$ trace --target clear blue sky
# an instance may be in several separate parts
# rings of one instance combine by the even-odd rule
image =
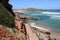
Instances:
[[[10,0],[9,3],[13,5],[13,8],[17,9],[30,8],[35,8],[48,9],[60,9],[60,0]]]

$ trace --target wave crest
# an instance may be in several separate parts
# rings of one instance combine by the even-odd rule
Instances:
[[[41,12],[44,14],[60,14],[60,13],[54,12]]]
[[[30,23],[31,26],[37,28],[41,30],[49,31],[49,30],[39,26],[34,23]]]

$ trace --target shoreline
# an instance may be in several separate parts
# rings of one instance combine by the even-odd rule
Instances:
[[[40,30],[44,30],[44,31],[50,31],[50,32],[54,32],[54,33],[59,34],[51,29],[53,29],[47,26],[46,28],[44,27],[45,25],[42,25],[42,26],[40,25],[32,23],[32,24],[30,23],[31,26],[40,29]],[[33,25],[32,25],[33,24]],[[41,26],[41,27],[40,27]],[[49,28],[50,28],[50,29]]]
[[[51,34],[49,35],[53,36],[53,40],[54,38],[60,40],[59,36],[60,38],[60,36],[54,34],[57,34],[55,33],[54,33],[48,29],[41,27],[38,26],[38,28],[34,23],[33,25],[28,23],[28,21],[27,24],[29,24],[31,27],[33,32],[35,27],[36,30],[34,31],[38,31],[39,34],[42,32],[43,35],[48,36],[50,36],[47,34]],[[40,32],[39,33],[39,31],[40,31]],[[44,37],[43,36],[43,38],[44,38]],[[52,37],[51,36],[51,38],[52,38]],[[48,39],[48,38],[47,37],[47,39]]]
[[[33,27],[43,31],[51,32],[59,35],[59,33],[52,30],[50,27],[50,30],[48,26],[48,28],[46,27],[42,27],[45,25],[42,26],[34,23],[30,23],[31,27]]]
[[[49,35],[46,33],[50,33],[50,37],[53,38],[57,39],[55,40],[60,40],[60,35],[57,34],[50,31],[46,32],[47,31],[42,31],[34,27],[31,28],[34,30],[39,32],[37,33],[41,33],[46,36]]]
[[[51,35],[52,37],[58,39],[56,40],[60,40],[60,35],[55,32],[51,31],[48,29],[48,31],[44,29],[46,29],[47,28],[40,29],[38,29],[43,27],[37,27],[39,28],[35,27],[32,27],[33,31],[35,28],[35,31],[42,32],[43,34],[43,35],[47,33],[50,33],[50,37]]]
[[[35,30],[39,31],[43,33],[47,33],[45,32],[51,33],[52,36],[57,39],[60,40],[60,34],[56,32],[52,31],[49,29],[44,28],[36,25],[37,24],[32,23],[34,24],[30,24],[32,28],[33,29],[37,29]]]
[[[46,31],[50,31],[50,30],[37,25],[34,23],[29,24],[32,26],[30,27],[34,27],[41,30]]]

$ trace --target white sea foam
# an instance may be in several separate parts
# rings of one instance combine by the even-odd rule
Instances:
[[[34,23],[30,23],[31,26],[39,29],[45,31],[49,31],[49,30],[39,26]]]
[[[41,12],[44,14],[60,14],[60,13],[54,12]]]
[[[56,15],[52,16],[49,18],[54,19],[60,19],[60,16]]]
[[[34,16],[40,15],[44,15],[41,13],[37,13],[35,14],[28,14]]]
[[[60,19],[60,15],[48,15],[46,16],[50,16],[51,19]]]
[[[44,14],[48,16],[50,16],[51,19],[60,19],[60,13],[54,12],[41,12]],[[58,16],[58,14],[59,14],[59,15]]]

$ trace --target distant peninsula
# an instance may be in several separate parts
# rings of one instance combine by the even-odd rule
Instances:
[[[14,12],[23,12],[21,13],[27,12],[38,11],[48,11],[43,9],[31,8],[26,8],[24,9],[13,9]]]
[[[28,8],[23,10],[30,11],[48,11],[43,9],[32,8]]]

